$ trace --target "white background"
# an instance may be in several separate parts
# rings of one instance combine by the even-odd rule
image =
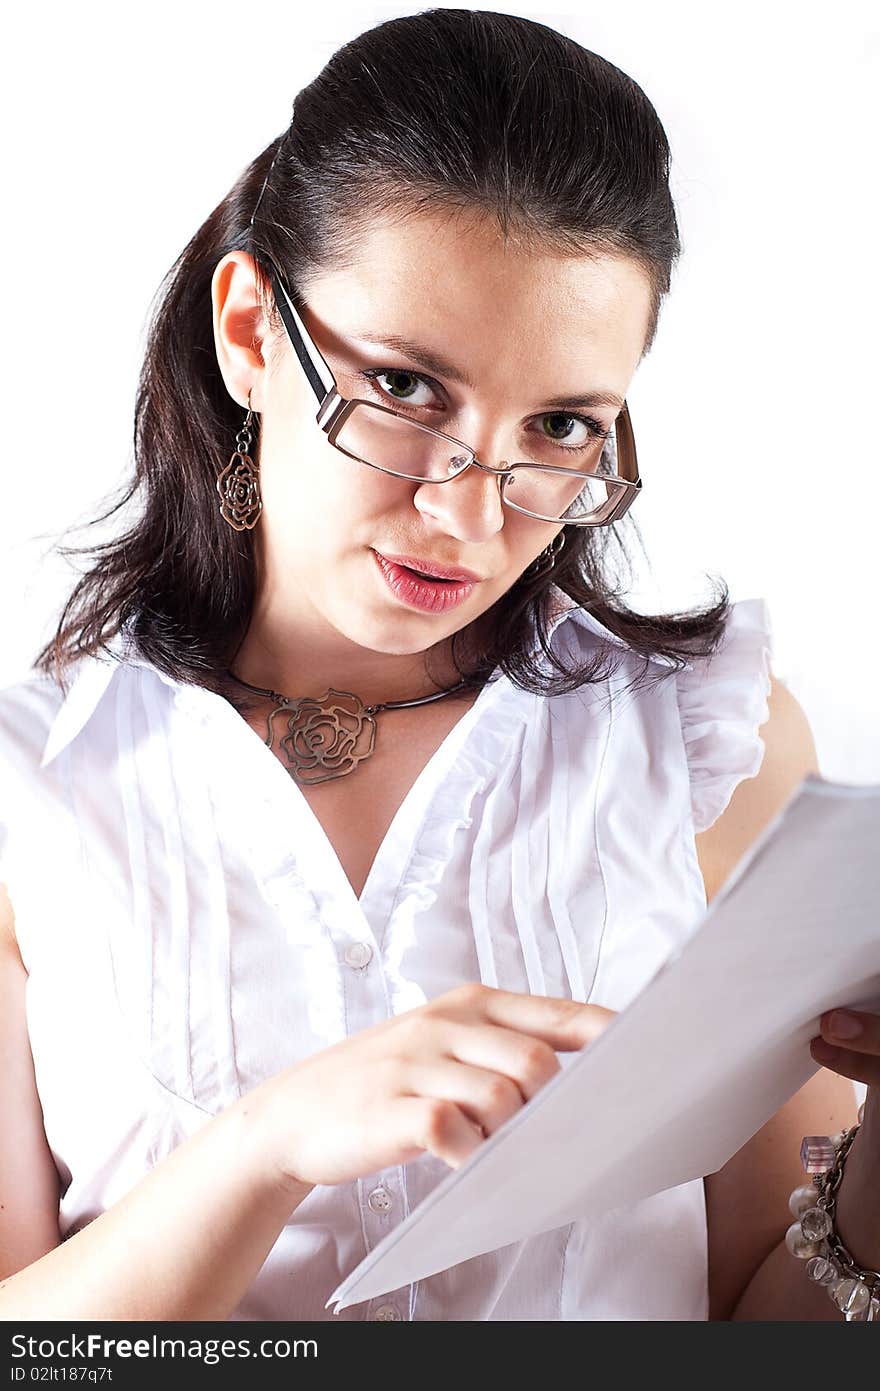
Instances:
[[[636,607],[673,609],[707,598],[706,574],[723,575],[735,599],[763,595],[774,619],[775,669],[801,700],[815,732],[823,773],[849,781],[880,781],[876,581],[880,492],[876,435],[878,290],[875,262],[880,19],[868,3],[742,3],[726,7],[674,0],[603,0],[567,12],[537,4],[500,8],[542,19],[623,68],[642,86],[661,116],[673,149],[673,187],[685,249],[655,344],[628,392],[645,489],[635,509],[651,566],[638,559]],[[382,19],[417,11],[418,6],[325,4],[313,10],[276,1],[172,3],[140,8],[106,4],[16,6],[8,18],[2,101],[5,214],[1,227],[5,308],[3,505],[0,509],[0,582],[4,601],[0,686],[20,678],[52,631],[75,574],[51,549],[56,540],[85,543],[89,534],[68,530],[96,515],[129,472],[135,382],[150,303],[172,261],[251,158],[288,124],[294,93],[315,75],[340,43]]]

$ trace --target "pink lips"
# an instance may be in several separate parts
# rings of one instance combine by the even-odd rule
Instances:
[[[378,567],[389,588],[398,600],[413,608],[434,613],[446,612],[464,601],[472,592],[478,580],[471,572],[455,571],[450,578],[429,579],[415,573],[408,563],[374,552]],[[449,572],[449,567],[439,567],[430,562],[437,574]]]
[[[420,559],[416,557],[407,555],[394,555],[381,553],[384,559],[394,564],[419,572],[424,576],[446,580],[476,582],[480,580],[480,576],[464,568],[453,568],[433,561]]]

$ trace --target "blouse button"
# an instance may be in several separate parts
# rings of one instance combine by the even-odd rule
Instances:
[[[389,1193],[384,1187],[380,1186],[371,1191],[368,1197],[368,1204],[373,1211],[379,1213],[388,1213],[394,1204]]]
[[[401,1316],[394,1305],[386,1304],[379,1307],[373,1317],[373,1321],[391,1321],[400,1320]]]
[[[344,958],[347,964],[353,968],[361,968],[366,966],[372,958],[372,948],[367,942],[354,942],[345,949]]]

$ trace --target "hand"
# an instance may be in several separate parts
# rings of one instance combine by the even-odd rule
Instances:
[[[285,1190],[350,1181],[389,1166],[406,1163],[427,1150],[455,1169],[561,1069],[555,1051],[577,1050],[593,1040],[615,1016],[610,1010],[569,1000],[507,992],[477,984],[465,984],[423,1005],[365,1030],[273,1076],[248,1094],[248,1102],[260,1106],[271,1140],[271,1161]]]
[[[880,1090],[880,1016],[848,1009],[836,1009],[823,1015],[820,1020],[821,1034],[811,1040],[810,1048],[813,1059],[827,1069],[850,1079],[867,1084],[872,1108],[877,1106],[877,1095]]]
[[[838,1008],[822,1016],[820,1022],[821,1035],[811,1040],[810,1050],[814,1060],[830,1071],[867,1085],[863,1122],[851,1148],[837,1200],[837,1228],[843,1241],[858,1262],[865,1268],[879,1268],[880,1254],[880,1015]]]

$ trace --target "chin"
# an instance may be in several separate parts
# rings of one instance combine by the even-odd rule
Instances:
[[[370,636],[366,637],[362,629],[361,636],[352,638],[365,648],[384,655],[401,657],[417,655],[449,637],[454,630],[433,631],[426,625],[412,625],[405,622],[400,622],[392,626],[386,625],[376,625]]]
[[[407,614],[379,617],[373,613],[366,612],[360,617],[348,606],[338,622],[331,621],[338,632],[349,641],[365,650],[389,656],[409,656],[423,651],[449,635],[453,629],[441,628],[436,624],[425,623],[425,616],[415,613],[411,617]]]

